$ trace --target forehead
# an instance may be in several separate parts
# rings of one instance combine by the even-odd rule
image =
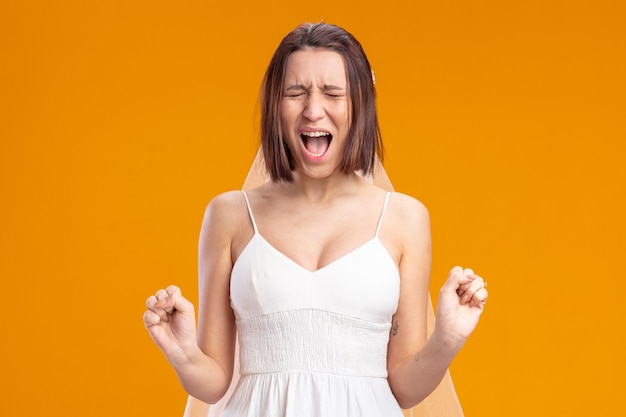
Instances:
[[[340,54],[332,50],[324,48],[307,48],[293,52],[287,59],[285,75],[285,83],[290,84],[295,82],[308,84],[321,82],[345,85],[347,80],[346,73],[346,67],[344,59]]]

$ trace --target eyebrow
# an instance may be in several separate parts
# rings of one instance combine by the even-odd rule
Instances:
[[[340,86],[334,85],[324,85],[322,88],[323,91],[328,91],[345,90],[345,88]],[[303,90],[306,91],[307,89],[304,85],[300,84],[295,84],[286,88],[285,91]]]

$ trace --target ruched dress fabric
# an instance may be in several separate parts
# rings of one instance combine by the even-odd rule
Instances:
[[[403,413],[391,391],[387,380],[386,357],[392,316],[397,309],[400,285],[399,270],[378,237],[390,193],[385,196],[375,236],[355,249],[316,271],[307,270],[276,249],[259,233],[248,198],[244,193],[255,233],[235,263],[231,276],[231,302],[236,318],[239,343],[240,379],[232,396],[222,412],[221,417],[402,417]]]

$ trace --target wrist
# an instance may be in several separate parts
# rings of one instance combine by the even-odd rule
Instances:
[[[204,354],[199,347],[195,341],[193,343],[189,343],[183,346],[179,346],[174,350],[166,353],[166,357],[172,366],[177,369],[184,368],[192,365],[201,361],[201,359]]]
[[[443,352],[447,352],[454,356],[464,345],[467,339],[467,338],[454,332],[436,325],[435,324],[435,328],[430,338],[432,342],[437,346],[437,351]]]

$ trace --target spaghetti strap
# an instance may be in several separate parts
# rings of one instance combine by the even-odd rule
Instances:
[[[375,238],[378,238],[379,233],[382,223],[383,218],[386,210],[391,192],[387,192],[385,199],[384,204],[379,220],[376,231]]]
[[[255,234],[258,234],[258,231],[256,223],[254,218],[249,200],[247,194],[245,190],[242,190],[242,191],[246,204],[249,214],[254,230]]]

